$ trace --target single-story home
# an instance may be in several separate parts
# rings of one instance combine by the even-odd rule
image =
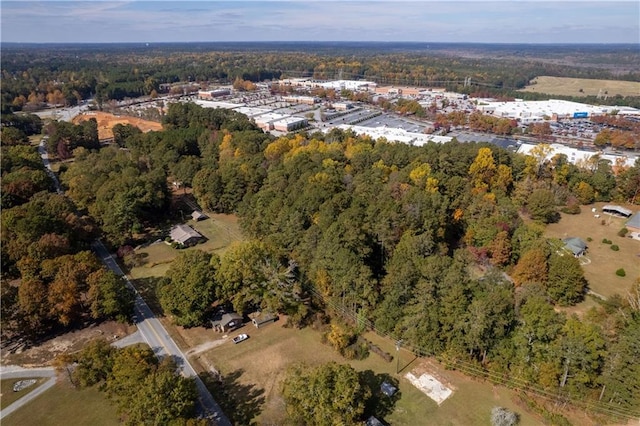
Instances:
[[[189,226],[182,224],[178,224],[173,227],[170,232],[170,239],[185,246],[191,246],[196,244],[204,239],[202,235]]]
[[[575,257],[579,257],[585,254],[587,249],[587,245],[586,242],[579,238],[575,237],[566,238],[561,241],[565,244],[565,248],[572,252]]]
[[[200,211],[196,210],[194,212],[193,210],[192,216],[191,214],[193,220],[198,221],[204,220],[208,218],[209,217]]]
[[[637,212],[627,220],[625,226],[629,231],[630,232],[640,232],[640,211],[638,212]]]
[[[231,312],[229,313],[218,313],[211,321],[212,326],[215,331],[222,332],[228,332],[237,329],[243,325],[243,317],[235,312]]]
[[[633,213],[632,211],[623,207],[616,205],[605,205],[602,209],[603,212],[606,213],[623,217],[630,217]]]

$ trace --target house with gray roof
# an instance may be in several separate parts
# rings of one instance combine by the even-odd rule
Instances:
[[[572,252],[575,257],[579,257],[585,254],[587,249],[587,245],[586,242],[579,238],[575,237],[567,238],[562,240],[565,245],[566,249]]]
[[[228,332],[237,329],[243,325],[243,317],[235,312],[217,312],[211,321],[211,324],[214,330],[220,332]]]
[[[635,214],[628,219],[625,225],[626,228],[631,232],[640,232],[640,212],[636,212]]]
[[[204,237],[188,225],[178,224],[173,227],[170,232],[170,237],[172,241],[176,242],[188,247],[196,244],[204,239]]]

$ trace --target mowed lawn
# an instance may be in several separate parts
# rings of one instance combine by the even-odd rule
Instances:
[[[53,387],[15,412],[2,419],[2,426],[49,426],[72,425],[103,426],[115,426],[120,424],[115,408],[108,400],[104,394],[93,388],[78,390],[73,388],[68,381],[61,380]]]
[[[582,211],[579,215],[571,215],[561,214],[561,219],[558,223],[547,225],[545,236],[559,238],[578,237],[587,242],[588,247],[586,257],[590,262],[582,267],[591,290],[605,297],[609,297],[616,293],[624,295],[631,287],[636,278],[640,277],[640,241],[625,237],[621,237],[616,234],[624,227],[626,219],[603,214],[601,209],[606,203],[597,203],[593,205],[581,207]],[[611,250],[611,245],[602,243],[603,238],[609,240],[620,247],[618,252]],[[615,273],[619,268],[623,268],[626,273],[626,277],[619,277]],[[638,206],[623,205],[635,212],[639,210]],[[596,213],[591,212],[592,207],[597,209]],[[600,218],[595,218],[594,214],[600,214]],[[604,219],[605,225],[601,224]],[[588,242],[589,237],[592,241]]]
[[[168,269],[172,261],[182,252],[188,250],[201,250],[214,253],[222,256],[232,243],[243,239],[236,216],[231,215],[207,213],[210,218],[198,222],[191,220],[184,222],[206,237],[207,241],[190,248],[179,250],[173,248],[169,245],[161,241],[140,249],[136,250],[136,254],[140,255],[142,259],[142,265],[132,269],[130,273],[133,278],[159,277],[164,275]]]
[[[399,380],[400,399],[396,402],[393,412],[383,418],[390,424],[399,425],[490,425],[490,411],[495,406],[502,406],[518,412],[521,417],[520,425],[537,425],[541,423],[540,419],[526,412],[513,401],[514,394],[511,390],[476,381],[454,371],[446,371],[436,363],[416,358],[408,351],[400,350],[400,362],[395,359],[396,351],[393,343],[369,332],[365,337],[393,355],[395,360],[387,362],[373,352],[363,361],[350,361],[343,358],[330,347],[321,343],[321,333],[310,328],[296,329],[283,327],[284,319],[257,330],[251,323],[228,335],[222,344],[192,356],[193,360],[205,366],[214,366],[225,377],[226,395],[241,395],[237,410],[244,410],[243,419],[252,418],[259,424],[282,424],[286,417],[285,404],[281,396],[281,387],[288,367],[296,362],[314,366],[331,361],[350,364],[359,371],[371,370],[376,375],[385,374]],[[454,394],[440,406],[412,385],[402,376],[416,367],[424,371],[425,361],[430,365],[427,370],[444,378],[455,390]],[[189,346],[208,340],[222,339],[222,335],[209,329],[180,330]],[[230,339],[240,333],[246,333],[250,336],[248,340],[234,346]],[[399,366],[400,374],[395,373]]]
[[[606,96],[612,97],[618,94],[625,96],[640,96],[640,82],[609,80],[587,79],[563,77],[545,76],[538,76],[527,86],[520,91],[543,93],[553,95],[561,95],[581,97],[582,96],[596,96],[599,94],[603,95],[607,92]]]
[[[15,383],[21,380],[28,380],[35,379],[32,377],[28,377],[24,378],[17,378],[2,380],[0,382],[0,409],[3,409],[17,400],[21,398],[45,383],[50,378],[34,378],[38,381],[31,386],[20,391],[16,392],[13,391],[13,387]]]

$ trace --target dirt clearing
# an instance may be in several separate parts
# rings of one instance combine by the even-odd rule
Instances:
[[[112,129],[116,124],[120,124],[124,125],[129,124],[139,128],[142,132],[155,131],[159,131],[163,129],[161,123],[145,120],[135,117],[122,115],[118,116],[108,113],[97,111],[93,111],[91,112],[83,113],[73,118],[72,122],[75,124],[94,118],[97,120],[98,128],[98,134],[99,140],[109,139],[113,138],[113,133]]]
[[[533,79],[528,86],[520,91],[543,93],[553,95],[560,95],[581,97],[582,96],[607,96],[612,97],[616,95],[629,96],[640,96],[640,82],[588,79],[545,76],[540,76]]]

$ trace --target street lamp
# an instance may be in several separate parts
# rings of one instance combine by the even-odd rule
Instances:
[[[402,339],[396,341],[396,346],[395,344],[396,352],[397,363],[396,368],[396,374],[400,373],[399,372],[399,352],[401,345],[403,341]]]

